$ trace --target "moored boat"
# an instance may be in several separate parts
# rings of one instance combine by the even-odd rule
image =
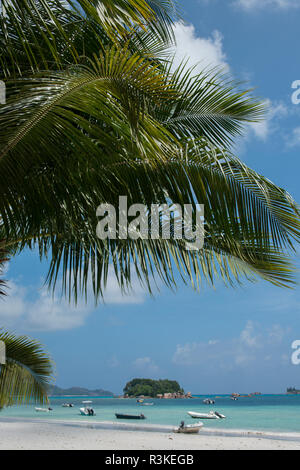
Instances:
[[[216,415],[217,416],[221,419],[225,419],[226,417],[226,416],[216,411],[214,412]]]
[[[202,427],[203,427],[203,423],[201,422],[199,422],[195,424],[191,424],[187,425],[182,421],[179,427],[174,430],[175,434],[176,433],[197,434]]]
[[[92,403],[92,401],[85,401],[81,402],[86,406],[80,408],[80,414],[86,416],[95,416],[96,414],[94,410],[91,405]]]
[[[126,414],[120,413],[115,413],[116,418],[119,419],[146,419],[146,418],[143,414],[137,415]]]
[[[207,398],[203,400],[203,403],[206,404],[215,404],[215,401],[211,399]]]
[[[209,413],[202,413],[190,411],[190,412],[187,413],[190,417],[200,419],[220,419],[219,416],[216,415],[214,411],[210,411]]]

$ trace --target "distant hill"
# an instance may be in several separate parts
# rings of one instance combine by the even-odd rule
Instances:
[[[52,396],[114,396],[114,394],[110,391],[105,390],[101,389],[90,390],[86,388],[78,387],[73,387],[65,389],[61,388],[57,386],[51,386],[49,390],[49,395]]]

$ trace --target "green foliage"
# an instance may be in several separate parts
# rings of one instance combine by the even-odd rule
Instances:
[[[141,395],[155,397],[159,394],[170,393],[184,393],[183,389],[180,386],[177,381],[172,381],[165,379],[156,380],[148,379],[143,379],[135,378],[126,384],[124,388],[124,394],[136,397]]]
[[[289,194],[246,166],[227,150],[229,143],[243,131],[245,123],[258,121],[263,116],[263,106],[252,94],[217,70],[195,74],[194,70],[183,64],[176,70],[172,70],[169,47],[173,40],[172,23],[178,16],[173,0],[81,0],[77,2],[57,0],[2,0],[4,10],[0,14],[0,53],[1,75],[7,86],[7,104],[0,107],[0,209],[1,249],[15,253],[38,246],[41,258],[50,258],[48,284],[54,288],[58,279],[62,278],[62,290],[71,298],[77,299],[78,292],[87,294],[91,285],[96,300],[104,294],[110,265],[121,288],[127,290],[136,276],[151,291],[151,280],[159,277],[168,287],[175,287],[178,276],[198,289],[204,281],[213,285],[219,277],[228,285],[259,277],[281,286],[291,286],[294,281],[294,267],[291,263],[291,253],[300,237],[299,208]],[[184,240],[99,240],[96,236],[96,209],[102,202],[117,205],[119,195],[127,195],[128,203],[161,204],[205,204],[205,246],[197,252],[186,252]]]
[[[53,369],[53,364],[49,356],[44,350],[40,343],[25,336],[17,336],[11,333],[0,330],[0,340],[4,342],[6,347],[6,364],[0,366],[0,408],[17,404],[29,403],[30,401],[44,403],[48,402],[47,390],[52,379]]]

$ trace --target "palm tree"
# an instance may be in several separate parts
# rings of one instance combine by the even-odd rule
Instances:
[[[47,403],[48,399],[47,392],[51,379],[53,368],[52,362],[40,343],[25,336],[19,336],[0,330],[0,341],[4,342],[6,350],[6,364],[0,364],[0,409],[6,406],[25,403],[32,401],[43,403]]]
[[[177,275],[197,288],[204,279],[213,285],[217,276],[229,284],[259,277],[281,286],[290,286],[294,281],[290,252],[299,240],[300,231],[299,208],[288,193],[245,165],[228,150],[235,136],[241,134],[245,123],[260,120],[263,114],[263,105],[246,90],[216,69],[197,74],[184,63],[174,71],[170,58],[169,48],[173,40],[172,23],[177,14],[173,0],[81,0],[75,3],[58,0],[3,0],[4,11],[0,17],[0,31],[2,76],[7,88],[7,105],[0,107],[0,209],[4,246],[16,253],[26,248],[39,247],[41,257],[50,257],[48,283],[54,287],[62,272],[63,291],[76,299],[79,291],[86,293],[91,282],[96,299],[103,294],[111,266],[122,289],[130,287],[134,272],[151,292],[151,279],[159,276],[169,287],[176,286]],[[200,204],[205,204],[205,245],[200,251],[187,251],[183,240],[170,239],[128,240],[99,240],[96,235],[96,209],[103,201],[117,205],[119,195],[128,196],[128,203]]]

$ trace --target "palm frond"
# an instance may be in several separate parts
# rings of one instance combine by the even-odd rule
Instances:
[[[219,67],[205,69],[199,73],[195,73],[195,66],[188,66],[188,62],[183,62],[172,72],[173,61],[165,65],[165,74],[171,77],[171,83],[174,89],[178,90],[177,99],[162,104],[161,108],[156,107],[153,111],[156,118],[180,139],[194,138],[192,139],[204,138],[216,145],[226,147],[233,142],[234,137],[241,134],[246,123],[259,121],[264,117],[265,107],[262,102],[253,98],[251,89],[240,88],[242,84],[234,80]]]
[[[28,403],[32,401],[43,403],[48,402],[47,392],[51,379],[53,371],[53,365],[47,354],[40,343],[25,336],[19,336],[0,330],[0,340],[4,342],[6,347],[6,364],[0,366],[0,408],[6,406],[10,406],[14,404]]]

